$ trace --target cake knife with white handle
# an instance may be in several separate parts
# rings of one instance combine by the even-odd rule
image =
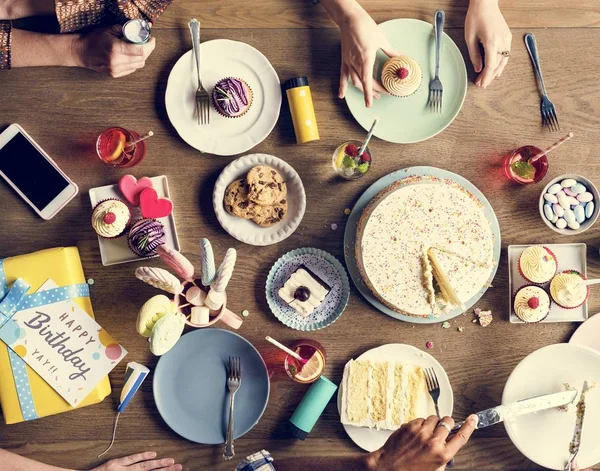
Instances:
[[[477,429],[479,429],[500,423],[506,420],[513,419],[521,415],[537,412],[562,406],[572,403],[577,397],[580,391],[576,390],[569,390],[567,391],[539,396],[504,405],[500,405],[477,413],[478,419]],[[455,423],[452,432],[458,431],[464,423],[464,421]]]

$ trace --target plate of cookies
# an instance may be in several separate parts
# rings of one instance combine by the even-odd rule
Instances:
[[[235,160],[224,169],[217,180],[213,194],[213,205],[219,223],[233,237],[240,241],[251,245],[260,246],[275,244],[289,237],[298,227],[304,215],[306,207],[306,196],[303,184],[297,172],[286,162],[274,156],[266,154],[250,154]]]

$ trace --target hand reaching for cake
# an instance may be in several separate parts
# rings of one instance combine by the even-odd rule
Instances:
[[[491,83],[494,78],[500,77],[509,60],[512,38],[511,32],[500,10],[497,0],[470,0],[465,22],[465,38],[468,48],[470,57],[476,73],[480,73],[475,82],[477,86],[485,88]],[[484,68],[479,45],[481,41],[485,54],[485,66]]]

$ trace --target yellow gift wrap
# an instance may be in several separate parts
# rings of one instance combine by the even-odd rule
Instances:
[[[12,257],[4,259],[0,268],[4,270],[5,282],[10,288],[19,277],[31,287],[27,294],[35,293],[50,277],[58,286],[66,286],[86,283],[77,247],[48,249],[30,254]],[[10,424],[22,422],[26,420],[23,416],[9,357],[9,348],[4,342],[0,341],[0,402],[6,423]],[[37,417],[43,417],[75,409],[64,399],[29,366],[25,365],[26,373],[29,381],[33,403]],[[79,404],[77,408],[98,403],[111,393],[111,386],[107,375],[86,398]],[[90,297],[80,297],[73,300],[89,315],[94,318]],[[0,283],[3,275],[0,271]]]

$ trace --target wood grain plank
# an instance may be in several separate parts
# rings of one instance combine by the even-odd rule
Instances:
[[[344,208],[351,208],[363,191],[378,178],[394,170],[413,165],[435,165],[460,174],[477,184],[495,209],[501,226],[503,257],[493,286],[478,305],[493,310],[495,322],[485,329],[473,323],[471,312],[454,319],[449,329],[398,322],[374,310],[354,289],[348,309],[334,325],[310,336],[326,345],[328,360],[325,375],[339,382],[345,361],[368,349],[386,343],[406,343],[423,349],[429,339],[435,343],[431,352],[445,367],[454,388],[456,418],[499,403],[506,378],[523,357],[544,345],[567,341],[578,325],[568,323],[518,326],[508,323],[508,284],[505,251],[509,244],[536,242],[553,243],[572,241],[588,243],[589,276],[600,277],[600,258],[597,252],[599,225],[578,237],[565,239],[547,229],[536,212],[540,186],[509,187],[500,171],[501,155],[520,145],[533,143],[543,147],[559,137],[541,129],[538,112],[539,100],[529,59],[523,46],[515,47],[507,71],[486,91],[470,85],[464,108],[454,123],[438,137],[419,144],[395,145],[375,139],[371,145],[374,158],[373,170],[362,180],[346,183],[333,178],[329,155],[341,141],[365,135],[336,95],[339,65],[339,37],[333,29],[205,29],[204,39],[224,37],[247,42],[265,53],[283,79],[302,74],[309,76],[322,140],[306,146],[296,146],[289,113],[284,107],[274,132],[253,150],[280,156],[297,169],[306,187],[308,202],[306,215],[297,233],[278,245],[257,249],[237,242],[220,229],[212,208],[212,188],[221,170],[233,159],[200,154],[183,143],[169,123],[164,108],[164,94],[169,71],[179,56],[188,49],[187,28],[155,31],[159,45],[144,70],[124,79],[112,80],[81,70],[56,69],[16,70],[0,75],[3,93],[1,123],[19,122],[79,185],[82,193],[53,220],[43,223],[4,185],[0,185],[0,255],[4,257],[60,245],[78,245],[87,277],[93,278],[92,299],[98,321],[130,350],[128,359],[155,367],[156,359],[149,354],[146,341],[134,334],[136,313],[143,302],[157,292],[133,278],[134,264],[102,268],[96,238],[89,224],[88,189],[114,182],[126,172],[104,167],[94,154],[95,136],[107,126],[120,125],[141,131],[154,130],[145,162],[131,172],[137,176],[168,175],[183,252],[199,264],[198,238],[208,236],[220,257],[230,245],[238,249],[239,266],[231,282],[231,309],[251,311],[240,332],[267,355],[270,347],[263,339],[266,333],[285,342],[305,336],[284,327],[272,316],[264,299],[264,283],[269,269],[281,254],[301,246],[316,246],[343,260]],[[591,29],[536,30],[549,92],[556,105],[564,131],[573,130],[577,136],[552,154],[548,178],[574,171],[600,183],[600,162],[594,155],[600,136],[600,92],[594,84],[600,64],[597,33]],[[0,428],[0,444],[26,455],[77,468],[90,466],[109,438],[124,369],[121,364],[110,377],[115,390],[111,398],[99,405],[29,423]],[[310,453],[346,454],[359,451],[344,434],[334,403],[330,404],[305,443],[286,440],[286,423],[306,389],[289,381],[274,380],[270,404],[261,422],[236,446],[240,455],[266,447],[281,457]],[[157,413],[149,380],[120,422],[118,444],[113,456],[150,447],[181,458],[190,470],[227,469],[220,461],[221,447],[203,447],[185,442],[170,430]],[[515,449],[500,426],[482,430],[459,456],[457,469],[538,469]],[[467,58],[461,29],[449,32]],[[590,298],[590,313],[600,312],[600,297]],[[565,67],[565,50],[571,51],[568,71]],[[514,30],[516,39],[526,30]]]

